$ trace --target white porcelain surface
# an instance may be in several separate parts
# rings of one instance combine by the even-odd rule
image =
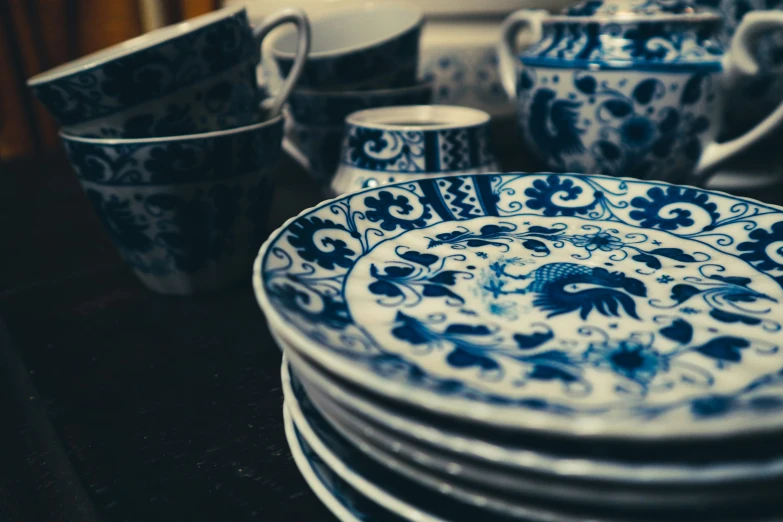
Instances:
[[[256,250],[266,237],[266,224],[277,176],[283,130],[282,115],[254,125],[216,132],[147,139],[88,139],[61,132],[60,136],[72,166],[96,214],[124,260],[146,286],[160,293],[185,295],[217,289],[247,279]]]
[[[314,60],[349,53],[367,47],[377,45],[411,29],[421,23],[422,13],[416,6],[402,2],[366,2],[353,5],[343,5],[319,15],[312,20],[313,30],[313,38],[308,60]],[[296,33],[287,29],[275,38],[273,49],[275,54],[293,57],[296,49]]]

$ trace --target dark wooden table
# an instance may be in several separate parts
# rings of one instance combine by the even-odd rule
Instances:
[[[327,521],[334,520],[311,493],[297,471],[286,445],[282,422],[282,395],[279,377],[280,354],[271,337],[248,284],[215,294],[185,298],[159,296],[144,289],[124,265],[87,203],[61,151],[57,150],[0,166],[0,230],[2,234],[0,270],[0,521],[77,521],[140,522]],[[321,199],[320,192],[292,162],[281,166],[282,177],[269,228]],[[513,126],[496,127],[503,170],[525,169]],[[783,203],[783,191],[776,187],[742,194],[772,202]]]

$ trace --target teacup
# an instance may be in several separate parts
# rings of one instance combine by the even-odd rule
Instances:
[[[34,93],[69,135],[126,139],[168,136],[215,131],[251,124],[261,119],[258,105],[261,100],[256,78],[256,67],[260,59],[260,44],[269,32],[282,24],[293,23],[297,26],[293,34],[296,51],[292,73],[282,86],[270,107],[272,115],[280,111],[300,73],[309,48],[310,38],[309,21],[300,9],[284,9],[266,18],[261,26],[250,28],[245,8],[227,8],[174,25],[155,30],[133,39],[86,56],[32,77],[28,82]]]
[[[553,171],[609,174],[703,185],[722,163],[773,131],[783,116],[782,106],[752,130],[733,140],[718,143],[723,106],[732,103],[727,88],[741,78],[754,75],[760,70],[752,54],[752,46],[766,31],[783,27],[783,12],[750,12],[739,27],[728,52],[719,40],[720,17],[713,12],[689,6],[687,0],[679,1],[675,9],[664,0],[586,0],[555,16],[541,11],[517,11],[504,22],[500,47],[502,81],[510,97],[517,99],[520,126],[529,148]],[[527,27],[535,43],[517,56],[516,34]]]
[[[421,105],[370,109],[354,113],[346,119],[345,135],[340,156],[340,164],[330,187],[334,194],[342,194],[389,183],[435,176],[456,174],[496,172],[497,168],[492,144],[489,113],[466,107],[439,105]],[[444,202],[460,211],[459,195],[455,195],[453,200]]]
[[[143,283],[152,290],[166,294],[190,294],[219,288],[247,279],[255,255],[266,234],[266,222],[272,196],[274,176],[281,151],[284,118],[278,116],[258,124],[216,132],[175,137],[138,139],[94,139],[75,136],[64,132],[60,134],[73,167],[89,200],[123,258]]]
[[[385,88],[415,84],[418,65],[419,43],[423,20],[422,11],[413,5],[378,2],[344,7],[312,20],[313,41],[308,59],[297,85],[301,87],[324,90]],[[281,76],[288,77],[295,61],[296,36],[293,31],[283,31],[272,44],[273,54]]]
[[[289,97],[288,112],[290,117],[286,127],[286,151],[317,179],[322,181],[330,179],[336,170],[344,131],[345,119],[350,114],[364,109],[407,105],[425,105],[431,102],[433,87],[431,82],[420,82],[408,87],[373,90],[349,91],[324,91],[296,88]]]

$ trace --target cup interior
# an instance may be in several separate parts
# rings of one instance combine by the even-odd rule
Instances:
[[[54,80],[72,74],[84,71],[91,68],[154,46],[204,27],[240,12],[244,10],[244,7],[232,7],[222,9],[176,24],[160,28],[123,42],[89,54],[77,59],[58,66],[30,78],[27,83],[32,86]]]
[[[311,50],[308,56],[309,60],[334,56],[371,47],[405,33],[420,23],[423,15],[418,8],[404,4],[367,4],[342,9],[311,20],[312,34]],[[297,42],[296,30],[286,29],[273,44],[274,54],[291,59],[295,54]]]
[[[438,105],[423,105],[419,106],[411,106],[389,107],[359,111],[349,116],[346,121],[350,124],[362,127],[374,128],[388,130],[435,130],[468,127],[487,124],[490,120],[490,116],[486,112],[465,107]]]

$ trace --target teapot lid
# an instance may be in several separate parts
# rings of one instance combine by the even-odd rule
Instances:
[[[700,18],[705,14],[710,18],[719,16],[715,11],[697,6],[692,0],[583,0],[578,3],[564,8],[556,18],[585,17],[620,19],[625,20],[651,17],[658,18],[689,18],[696,15]]]

